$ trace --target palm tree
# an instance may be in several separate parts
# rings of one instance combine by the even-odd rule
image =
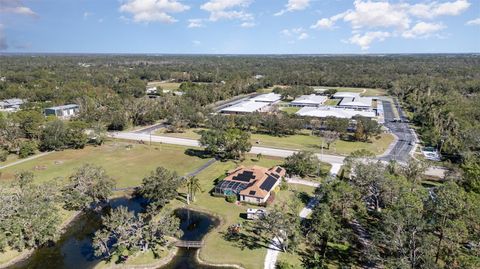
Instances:
[[[190,204],[190,199],[193,203],[195,200],[195,195],[197,192],[202,190],[201,187],[200,182],[198,178],[194,176],[190,176],[192,177],[188,177],[186,182],[187,192],[187,204]]]

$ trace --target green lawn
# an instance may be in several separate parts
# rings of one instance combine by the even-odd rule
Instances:
[[[10,154],[9,156],[8,154],[7,160],[4,162],[0,162],[0,166],[4,166],[16,161],[20,159],[19,158],[18,155],[14,154]]]
[[[294,114],[301,109],[298,107],[280,107],[280,110],[288,113],[289,114]]]
[[[329,99],[323,104],[329,106],[334,106],[338,105],[338,104],[340,101],[340,99]]]
[[[300,134],[280,137],[264,134],[251,134],[251,140],[253,145],[277,148],[299,150],[308,150],[320,153],[321,151],[322,138],[320,137],[310,135],[310,131],[303,130]],[[380,134],[379,139],[375,138],[372,138],[372,142],[355,142],[339,140],[332,144],[328,150],[324,144],[324,153],[329,154],[348,155],[355,150],[364,149],[372,152],[378,155],[384,152],[393,140],[393,136],[390,134]],[[182,133],[165,133],[161,130],[156,134],[175,137],[194,139],[200,139],[199,131],[202,129],[189,129]]]
[[[162,88],[160,89],[169,90],[175,90],[179,89],[179,87],[181,83],[172,82],[168,82],[152,81],[154,82],[150,82],[146,85],[153,87],[154,86]]]
[[[386,95],[386,91],[383,89],[362,88],[348,87],[338,87],[322,86],[318,86],[320,87],[330,89],[335,89],[339,92],[349,92],[364,93],[361,95],[366,96],[382,96]],[[366,91],[364,92],[363,90],[365,89]]]
[[[180,175],[184,175],[195,170],[209,160],[191,156],[185,154],[186,147],[162,144],[154,144],[151,146],[119,141],[112,141],[100,147],[89,146],[81,150],[68,150],[57,152],[20,164],[0,170],[1,174],[0,180],[0,184],[7,183],[12,181],[16,172],[23,170],[29,170],[34,172],[37,180],[41,182],[51,180],[58,178],[63,181],[67,177],[78,167],[86,163],[92,163],[104,167],[107,171],[117,182],[117,187],[126,187],[140,185],[141,179],[158,166],[177,171]],[[127,149],[127,145],[132,145],[132,149]]]

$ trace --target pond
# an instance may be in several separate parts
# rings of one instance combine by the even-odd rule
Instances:
[[[181,222],[180,228],[185,234],[179,239],[189,241],[200,241],[212,229],[220,224],[220,220],[206,213],[195,211],[188,209],[182,208],[176,210],[175,214],[180,218]],[[197,262],[196,255],[199,250],[195,249],[180,248],[173,260],[166,265],[161,267],[161,269],[209,269],[213,268],[222,269],[226,269],[230,267],[222,267],[201,265]]]
[[[95,214],[82,214],[74,220],[57,242],[51,246],[39,248],[31,257],[26,260],[11,267],[11,268],[40,269],[61,269],[65,268],[86,269],[93,268],[101,261],[94,256],[92,245],[92,238],[95,231],[101,227],[101,221],[99,216]],[[175,210],[175,214],[181,219],[180,229],[184,232],[180,240],[196,241],[200,240],[213,228],[219,224],[219,220],[205,213],[195,211],[188,209],[183,208]],[[197,249],[186,249],[180,248],[173,260],[169,263],[161,268],[170,269],[192,269],[196,268],[200,269],[221,268],[201,265],[197,263],[196,256]],[[125,206],[131,211],[140,212],[143,210],[140,199],[130,199],[123,197],[110,200],[112,207]]]

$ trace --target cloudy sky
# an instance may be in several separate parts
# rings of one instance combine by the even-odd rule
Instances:
[[[15,52],[144,53],[219,53],[244,54],[317,53],[393,53],[480,52],[480,0],[440,0],[436,1],[420,0],[413,1],[405,0],[252,0],[0,0],[0,51]]]

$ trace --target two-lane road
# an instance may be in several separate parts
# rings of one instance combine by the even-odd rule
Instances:
[[[145,134],[146,133],[121,132],[116,133],[110,133],[109,136],[113,138],[132,140],[147,142],[151,141],[153,142],[179,145],[183,146],[194,147],[201,147],[198,140],[162,136]],[[284,158],[290,156],[297,151],[292,150],[263,147],[253,146],[249,153],[253,154],[257,154],[261,153],[262,155],[269,156],[280,157]],[[345,157],[333,155],[321,154],[316,154],[319,160],[332,164],[343,164]]]

